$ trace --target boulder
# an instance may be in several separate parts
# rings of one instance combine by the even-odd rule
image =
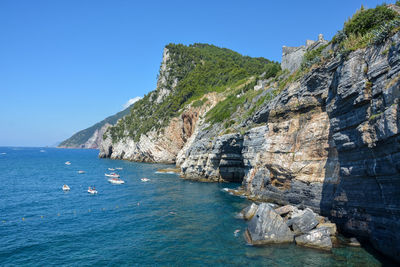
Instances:
[[[256,213],[250,221],[247,229],[245,235],[247,242],[254,245],[258,245],[274,243],[284,243],[293,242],[294,235],[283,219],[271,206],[266,203],[260,204]]]
[[[325,250],[329,250],[329,252],[332,248],[332,242],[330,236],[330,231],[328,228],[324,227],[320,227],[320,228],[315,229],[303,235],[295,237],[296,244],[307,247]]]
[[[323,216],[319,215],[317,215],[316,218],[320,224],[324,223],[329,222],[327,218]]]
[[[245,208],[241,211],[242,216],[243,214],[243,219],[247,220],[251,220],[256,213],[258,208],[258,205],[254,203],[251,204],[251,205]]]
[[[318,224],[319,223],[317,219],[316,214],[310,209],[308,208],[306,209],[293,214],[291,219],[287,221],[287,225],[290,227],[291,226],[295,234],[297,235],[306,233],[315,228]]]
[[[321,223],[317,225],[317,228],[325,227],[330,230],[330,235],[333,236],[337,234],[337,228],[335,223],[330,223],[326,222],[328,223]]]
[[[274,210],[280,215],[281,215],[281,216],[294,211],[295,210],[297,210],[297,208],[291,205],[287,205],[280,207]]]

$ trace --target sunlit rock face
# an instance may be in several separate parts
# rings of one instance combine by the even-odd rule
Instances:
[[[161,131],[144,133],[137,142],[127,138],[114,143],[109,137],[102,141],[99,156],[138,161],[175,163],[180,167],[183,178],[205,181],[238,182],[248,197],[260,201],[274,202],[282,205],[291,204],[301,209],[309,208],[329,218],[338,225],[339,229],[369,240],[378,250],[400,261],[400,236],[397,230],[400,226],[400,103],[400,34],[396,34],[380,46],[374,46],[352,52],[344,58],[338,56],[312,69],[300,79],[285,86],[276,97],[265,103],[242,126],[247,130],[224,134],[223,124],[210,126],[205,119],[205,115],[220,99],[207,96],[211,104],[201,108],[186,107],[179,116],[171,119],[168,125]],[[241,120],[232,113],[232,120]],[[168,58],[168,50],[163,56]]]
[[[331,218],[343,230],[369,240],[380,251],[400,261],[400,237],[397,230],[400,226],[400,103],[400,35],[396,34],[383,45],[355,51],[349,54],[346,59],[336,58],[309,72],[298,82],[290,84],[275,98],[254,115],[250,122],[263,125],[241,133],[218,136],[208,130],[200,131],[190,147],[186,150],[187,154],[181,165],[182,176],[188,178],[199,177],[213,181],[226,181],[222,174],[229,168],[243,179],[242,185],[248,196],[255,199],[283,204],[293,204],[302,208],[308,207]],[[223,155],[229,155],[229,159],[223,161]],[[224,151],[235,151],[228,154]]]

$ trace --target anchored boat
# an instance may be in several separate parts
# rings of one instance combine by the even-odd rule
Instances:
[[[109,181],[109,182],[113,184],[122,184],[126,183],[121,179],[117,178],[112,178],[107,180]]]
[[[69,191],[70,189],[70,187],[68,185],[64,184],[62,188],[63,191]]]
[[[115,173],[111,173],[109,174],[105,174],[105,176],[113,178],[118,178],[121,176]]]
[[[88,193],[93,194],[97,194],[98,193],[96,189],[93,187],[94,188],[90,187],[88,189]]]

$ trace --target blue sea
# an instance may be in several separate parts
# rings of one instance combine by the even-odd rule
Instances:
[[[361,248],[346,247],[336,248],[330,253],[289,245],[274,245],[263,247],[248,246],[243,238],[246,222],[235,218],[235,214],[250,203],[245,199],[230,195],[223,191],[224,187],[237,187],[237,184],[198,183],[181,179],[177,174],[157,174],[157,169],[174,166],[169,165],[137,163],[97,158],[98,150],[59,149],[51,148],[0,148],[0,266],[49,266],[53,265],[74,266],[101,266],[105,265],[128,266],[315,266],[379,266],[383,263],[374,255]],[[126,183],[122,185],[111,185],[103,174],[116,167],[123,168],[119,173]],[[88,186],[95,186],[98,191],[97,195],[87,194]],[[62,192],[63,183],[72,189],[68,192]],[[142,177],[150,178],[148,182],[141,182]],[[78,170],[84,170],[86,174],[78,174]],[[70,161],[72,165],[66,165],[65,161]]]

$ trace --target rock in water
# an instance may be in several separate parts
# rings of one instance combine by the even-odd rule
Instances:
[[[297,213],[292,216],[292,217],[287,223],[288,226],[292,226],[294,232],[297,234],[307,233],[308,232],[317,226],[319,222],[318,221],[316,217],[316,214],[310,209],[308,208],[303,211]]]
[[[274,209],[266,203],[260,204],[256,213],[249,223],[245,236],[248,243],[255,245],[259,245],[273,243],[284,243],[293,242],[294,235],[293,234],[283,219],[280,215],[276,213]]]
[[[258,205],[254,203],[251,204],[251,205],[245,208],[241,211],[242,216],[243,214],[243,219],[247,220],[251,220],[256,213],[258,208]]]
[[[331,250],[332,248],[332,242],[330,236],[330,231],[328,228],[324,227],[320,227],[311,231],[310,232],[300,236],[297,236],[295,239],[297,245],[308,247],[325,250]]]
[[[333,236],[337,234],[337,227],[335,223],[331,223],[325,222],[327,223],[321,223],[316,227],[319,228],[324,227],[329,229],[331,237],[332,236]]]

